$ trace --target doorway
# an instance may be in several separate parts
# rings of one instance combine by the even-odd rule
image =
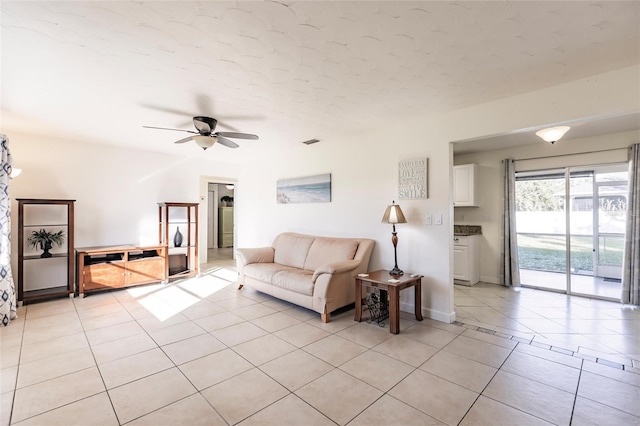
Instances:
[[[544,171],[522,172],[516,174],[516,224],[521,281],[522,285],[553,291],[613,300],[620,299],[628,182],[627,164],[622,164],[575,167]]]
[[[233,251],[235,237],[234,218],[235,190],[236,184],[216,179],[211,179],[206,182],[206,191],[207,197],[205,202],[207,207],[206,222],[207,226],[206,233],[206,244],[207,254],[206,263],[230,261],[234,260]]]

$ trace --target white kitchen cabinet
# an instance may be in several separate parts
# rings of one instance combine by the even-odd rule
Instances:
[[[478,181],[478,166],[474,162],[469,164],[459,165],[453,167],[453,187],[454,207],[477,207],[476,192],[476,188]]]
[[[479,235],[472,235],[468,236],[454,236],[454,269],[453,274],[455,283],[470,286],[479,282],[480,273],[479,250]]]

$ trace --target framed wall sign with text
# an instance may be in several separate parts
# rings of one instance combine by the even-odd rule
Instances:
[[[419,159],[404,160],[399,163],[398,171],[399,199],[424,199],[428,198],[428,158],[417,158]]]

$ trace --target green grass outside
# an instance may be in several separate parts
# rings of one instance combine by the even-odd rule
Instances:
[[[526,269],[560,272],[566,272],[565,235],[552,236],[544,235],[528,235],[518,234],[518,252],[520,267]],[[571,240],[571,266],[573,272],[593,272],[593,238],[589,236],[573,236]],[[600,260],[600,265],[622,266],[624,243],[624,237],[607,237],[601,241]]]

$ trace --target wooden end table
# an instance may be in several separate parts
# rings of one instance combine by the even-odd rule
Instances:
[[[389,293],[389,307],[390,333],[395,334],[399,334],[399,291],[412,286],[415,288],[415,316],[418,321],[422,321],[423,317],[421,311],[421,285],[422,275],[411,276],[410,274],[400,275],[390,275],[388,270],[377,270],[379,271],[369,272],[367,277],[355,275],[355,293],[356,297],[355,306],[355,316],[354,320],[360,322],[362,314],[362,286],[378,288]],[[390,279],[398,280],[398,282],[389,282]]]

